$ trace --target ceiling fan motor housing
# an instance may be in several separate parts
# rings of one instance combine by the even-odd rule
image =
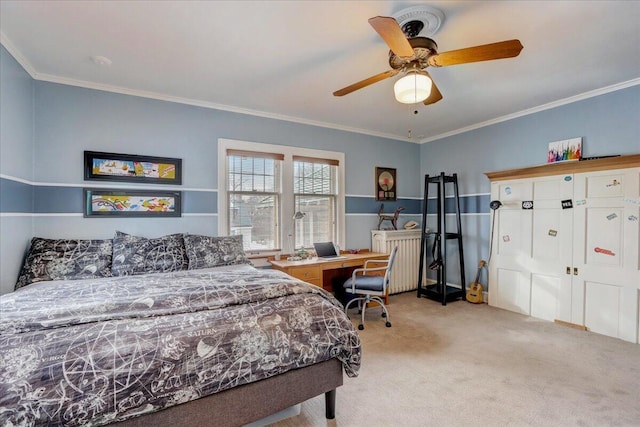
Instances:
[[[437,54],[437,45],[435,41],[426,37],[414,37],[414,38],[407,39],[414,51],[414,58],[404,58],[397,56],[391,51],[389,51],[389,65],[394,69],[416,68],[423,69],[428,66],[428,58],[432,55]]]

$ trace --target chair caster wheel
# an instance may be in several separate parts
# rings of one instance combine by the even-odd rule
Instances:
[[[390,322],[387,321],[385,325],[385,326],[389,328],[390,327],[392,326]]]
[[[387,316],[386,312],[382,312],[382,315],[381,316],[386,318]]]
[[[360,330],[364,330],[364,325],[360,324],[359,326],[358,324],[358,329]],[[389,325],[390,327],[390,324]]]

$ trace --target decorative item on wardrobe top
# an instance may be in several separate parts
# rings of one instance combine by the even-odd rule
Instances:
[[[571,138],[573,139],[557,141],[549,143],[547,157],[547,162],[551,163],[569,161],[578,161],[581,159],[582,147],[582,138]]]

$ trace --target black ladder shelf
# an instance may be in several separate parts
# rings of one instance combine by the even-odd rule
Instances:
[[[465,293],[465,276],[459,196],[457,174],[448,176],[443,173],[433,176],[425,175],[423,208],[420,258],[417,297],[423,296],[441,302],[443,306],[448,302],[466,298]],[[456,239],[459,253],[460,288],[447,285],[447,243]],[[457,232],[447,232],[446,197],[446,184],[453,184]],[[437,201],[436,205],[437,219],[437,225],[434,231],[427,231],[427,217],[429,205],[428,198],[430,185],[437,185]],[[436,283],[423,286],[427,249],[430,244],[433,245],[434,259],[433,267],[437,272]]]

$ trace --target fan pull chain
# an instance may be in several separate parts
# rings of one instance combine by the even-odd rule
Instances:
[[[411,115],[416,116],[417,116],[419,112],[416,107],[415,104],[407,104],[410,116],[411,118]],[[409,119],[409,124],[407,134],[408,139],[410,140],[413,138],[411,126],[412,124],[415,125],[415,119]]]

